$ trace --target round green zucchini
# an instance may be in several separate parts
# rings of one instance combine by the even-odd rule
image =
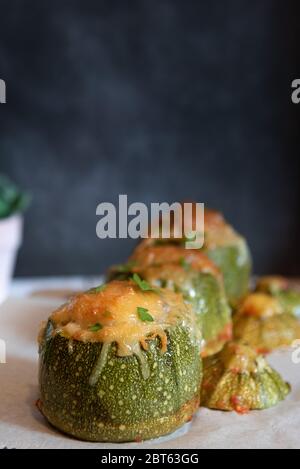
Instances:
[[[290,390],[289,384],[285,383],[277,372],[269,366],[263,356],[258,354],[252,349],[244,345],[232,342],[227,344],[222,351],[213,357],[209,357],[204,360],[204,374],[201,398],[201,405],[213,409],[227,411],[235,411],[239,413],[246,413],[252,410],[262,410],[275,406],[289,394]]]
[[[226,221],[221,213],[210,209],[205,209],[204,216],[204,244],[201,250],[204,253],[211,259],[223,274],[225,290],[229,302],[232,307],[236,307],[239,301],[246,295],[249,290],[252,262],[249,248],[245,239],[232,228]],[[158,239],[148,238],[142,241],[139,246],[140,250],[151,245],[185,245],[186,241],[186,237],[175,237],[175,216],[171,217],[171,229],[170,238],[162,238],[161,235]],[[195,231],[198,227],[196,221],[197,212],[194,206],[190,214],[185,213],[183,204],[183,216],[179,223],[182,223],[186,216],[191,216],[190,225]]]
[[[300,339],[300,323],[292,314],[286,313],[280,301],[276,298],[265,293],[257,292],[249,295],[241,302],[233,319],[233,330],[235,339],[251,347],[260,353],[268,353],[277,349],[291,346],[295,340]]]
[[[116,442],[135,441],[158,437],[173,431],[191,419],[198,407],[202,374],[202,363],[199,357],[201,339],[194,325],[194,315],[179,295],[161,290],[149,290],[144,282],[138,286],[132,282],[115,281],[107,284],[104,290],[88,292],[77,297],[50,318],[40,337],[40,393],[39,408],[50,423],[61,431],[83,440]],[[119,291],[119,297],[108,299],[111,294]],[[136,334],[145,329],[145,338]],[[128,310],[137,306],[138,312]],[[81,329],[76,326],[82,318]],[[109,306],[112,317],[107,316]]]
[[[231,311],[225,295],[222,275],[213,263],[202,253],[197,250],[189,250],[177,245],[151,245],[138,247],[130,258],[128,264],[113,268],[111,273],[112,277],[123,278],[137,274],[154,286],[165,288],[181,293],[186,302],[192,306],[196,316],[196,323],[203,337],[202,356],[207,356],[218,352],[232,337],[232,326]]]
[[[277,276],[261,277],[257,284],[257,292],[265,292],[271,295],[277,299],[280,303],[285,313],[289,313],[298,318],[300,318],[300,285],[299,280],[290,279],[282,277]]]

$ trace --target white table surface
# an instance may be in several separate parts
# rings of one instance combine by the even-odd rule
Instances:
[[[38,397],[37,364],[38,357],[36,340],[39,323],[47,318],[53,309],[63,301],[61,297],[39,295],[36,290],[83,290],[102,283],[100,278],[67,277],[62,278],[15,280],[12,286],[10,299],[0,306],[0,338],[7,343],[7,363],[0,366],[0,447],[17,448],[85,448],[90,449],[113,448],[169,448],[173,449],[182,448],[200,449],[205,448],[300,448],[300,365],[293,364],[291,351],[279,352],[270,356],[269,361],[292,385],[292,392],[286,401],[271,409],[242,416],[235,413],[226,413],[200,409],[195,416],[192,422],[170,436],[146,442],[121,445],[81,442],[63,435],[48,425],[33,404]]]
[[[13,280],[10,290],[10,296],[18,298],[27,296],[34,292],[41,290],[51,290],[70,289],[75,291],[78,290],[86,290],[93,287],[98,285],[103,282],[103,277],[100,276],[96,277],[69,276],[67,277],[50,277],[28,278],[18,278]]]

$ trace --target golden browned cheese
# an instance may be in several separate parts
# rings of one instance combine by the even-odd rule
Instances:
[[[300,324],[294,316],[285,312],[279,300],[276,298],[264,293],[253,293],[246,297],[240,305],[234,317],[234,338],[239,341],[248,345],[260,353],[269,353],[273,350],[280,348],[291,346],[293,341],[300,338]]]
[[[212,249],[217,247],[233,245],[237,244],[243,238],[235,232],[235,230],[226,222],[222,213],[218,211],[211,209],[206,208],[204,211],[204,221],[205,243],[205,247],[208,249]],[[196,215],[196,203],[193,203],[192,216],[191,225],[193,230],[197,230]],[[184,219],[184,209],[183,211],[183,221]]]
[[[206,209],[204,218],[205,222],[205,247],[208,249],[213,249],[219,247],[229,246],[236,245],[240,243],[244,243],[244,238],[237,233],[225,220],[221,213],[210,209]]]
[[[242,344],[230,342],[224,348],[220,355],[222,359],[223,364],[227,371],[235,373],[241,373],[248,372],[253,373],[258,371],[259,361],[257,361],[258,355],[256,351]]]
[[[68,338],[86,342],[101,342],[105,344],[118,343],[118,356],[129,356],[136,352],[140,345],[147,350],[147,341],[158,336],[161,340],[162,351],[165,352],[167,347],[167,338],[166,329],[180,323],[184,323],[193,330],[194,318],[190,306],[186,305],[180,295],[167,290],[149,291],[142,291],[133,281],[112,281],[105,286],[103,290],[97,293],[85,293],[77,295],[68,303],[53,313],[51,319],[56,326],[56,331]],[[151,315],[152,321],[143,321],[138,314],[138,308],[143,308]],[[99,330],[93,330],[94,325]]]
[[[296,278],[288,278],[280,276],[265,276],[258,279],[256,287],[258,291],[264,291],[268,292],[273,289],[274,290],[281,290],[283,291],[291,289],[300,292],[300,279]]]
[[[217,247],[221,247],[237,245],[244,242],[244,238],[237,233],[226,221],[221,213],[215,210],[209,209],[204,209],[204,222],[205,244],[205,249],[214,249]],[[176,240],[178,236],[175,236],[175,227],[180,228],[179,232],[181,231],[183,238],[184,236],[184,224],[188,215],[184,210],[184,204],[182,203],[182,207],[181,228],[176,222],[173,212],[170,213],[170,223],[171,223],[169,240]],[[198,229],[196,217],[197,214],[196,209],[196,203],[193,203],[191,214],[192,216],[188,223],[194,232]],[[155,241],[155,237],[151,239],[151,234],[149,231],[149,238],[145,239],[140,245],[141,248],[151,245]]]
[[[132,263],[132,272],[140,272],[146,270],[150,267],[161,266],[165,264],[174,264],[183,269],[180,264],[183,260],[187,264],[194,270],[204,273],[209,273],[211,274],[220,280],[222,280],[222,276],[220,271],[212,261],[203,253],[197,250],[190,250],[178,245],[164,245],[160,246],[146,245],[145,242],[138,246],[129,260],[129,263]]]
[[[241,303],[238,310],[238,314],[249,316],[265,318],[274,316],[283,313],[282,307],[277,299],[269,295],[262,293],[254,293],[247,296]]]

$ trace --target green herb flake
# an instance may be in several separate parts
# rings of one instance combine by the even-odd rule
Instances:
[[[135,273],[132,278],[132,279],[139,287],[142,291],[147,292],[157,292],[157,289],[153,288],[147,281],[141,279],[139,275]]]
[[[180,262],[180,265],[187,271],[189,271],[191,268],[191,264],[183,257],[182,257],[179,262]]]
[[[137,307],[137,312],[140,320],[147,322],[153,322],[154,320],[154,319],[150,314],[148,309],[141,307]]]
[[[131,261],[126,264],[124,264],[116,265],[113,270],[117,272],[118,273],[127,273],[131,272],[132,268],[136,265],[136,261]]]
[[[92,332],[97,332],[103,328],[103,326],[99,323],[97,323],[95,324],[88,329]]]
[[[86,293],[93,294],[97,294],[101,292],[106,288],[106,284],[102,284],[104,285],[101,285],[97,287],[93,288],[87,291],[89,292]]]

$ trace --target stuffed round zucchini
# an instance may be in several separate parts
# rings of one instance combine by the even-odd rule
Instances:
[[[234,338],[252,347],[257,351],[261,353],[268,353],[278,348],[287,347],[292,345],[293,341],[300,338],[300,325],[297,319],[291,313],[286,313],[282,305],[278,299],[267,294],[258,292],[249,295],[243,300],[234,316],[233,322],[234,326]]]
[[[226,411],[235,411],[239,413],[246,413],[252,410],[261,410],[274,406],[284,399],[290,393],[290,386],[282,380],[281,376],[269,366],[263,356],[258,354],[252,349],[246,346],[233,342],[226,345],[222,351],[213,357],[209,357],[204,360],[204,374],[201,399],[201,405],[208,408]]]
[[[75,296],[71,301],[53,313],[40,335],[40,398],[38,405],[42,413],[52,425],[66,433],[83,440],[120,442],[142,440],[156,437],[172,432],[190,419],[198,407],[203,365],[199,359],[201,340],[194,322],[195,318],[190,306],[185,303],[180,295],[167,290],[153,289],[146,282],[114,281],[103,286]]]
[[[124,277],[133,275],[135,273],[155,287],[166,288],[182,294],[186,302],[191,304],[196,315],[196,323],[203,337],[202,356],[207,356],[218,352],[232,337],[232,326],[231,311],[225,295],[222,275],[219,270],[205,254],[196,250],[189,250],[177,245],[150,245],[148,246],[139,246],[132,255],[127,266],[119,266],[112,271],[112,275]],[[126,267],[129,272],[125,273]]]
[[[225,220],[221,213],[210,209],[205,209],[204,216],[204,245],[201,250],[213,261],[223,274],[224,278],[225,291],[231,305],[235,307],[240,299],[248,292],[249,288],[252,263],[250,252],[246,240],[233,229]],[[171,222],[172,226],[171,231],[171,235],[169,239],[160,237],[160,239],[148,238],[141,242],[140,249],[150,245],[175,244],[182,244],[186,242],[185,238],[179,238],[175,237],[176,229],[175,217],[171,216]],[[195,205],[191,211],[192,220],[190,220],[190,226],[193,230],[197,230],[196,215],[197,213]],[[183,233],[183,222],[188,215],[185,214],[183,204],[183,216],[181,220],[182,225],[181,230]]]
[[[277,276],[269,276],[267,277],[263,277],[258,281],[257,286],[257,291],[264,292],[271,295],[277,299],[280,303],[284,311],[284,312],[292,314],[300,319],[300,285],[298,281]]]

